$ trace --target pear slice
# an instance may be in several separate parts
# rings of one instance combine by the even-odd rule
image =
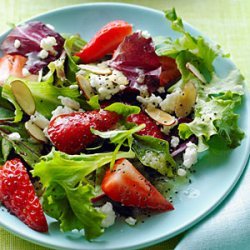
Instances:
[[[193,83],[191,82],[187,82],[189,83],[186,83],[183,89],[182,93],[178,98],[176,102],[175,111],[176,116],[179,117],[184,117],[188,116],[191,112],[196,101],[197,92],[195,87]]]
[[[186,68],[195,76],[202,82],[205,83],[207,83],[206,79],[204,77],[200,72],[194,65],[189,62],[186,63]]]
[[[29,115],[31,115],[35,113],[35,102],[31,92],[27,85],[22,81],[20,80],[14,80],[14,81],[10,83],[11,88],[13,95],[14,95],[17,102],[25,113]]]
[[[25,123],[25,127],[27,131],[30,135],[32,137],[36,140],[40,142],[47,142],[47,139],[44,134],[42,130],[35,124],[30,120],[26,122]]]
[[[94,64],[81,64],[79,65],[78,65],[80,69],[86,70],[91,72],[95,74],[102,75],[110,75],[112,72],[109,68],[105,67],[100,67]]]
[[[89,81],[82,75],[78,74],[77,73],[76,78],[77,82],[79,86],[87,100],[89,100],[91,97],[95,95]]]
[[[171,126],[175,124],[176,120],[177,119],[173,116],[151,105],[149,105],[145,110],[146,113],[154,120],[158,123],[165,126]]]

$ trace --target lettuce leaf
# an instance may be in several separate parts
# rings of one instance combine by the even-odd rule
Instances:
[[[171,22],[171,26],[173,30],[180,33],[180,37],[176,39],[159,37],[154,40],[155,45],[156,49],[156,53],[160,56],[168,56],[176,59],[176,61],[178,68],[182,74],[182,78],[183,82],[187,81],[190,77],[194,77],[192,73],[186,68],[186,63],[191,62],[199,70],[206,80],[208,82],[210,82],[212,78],[212,74],[214,70],[213,66],[213,62],[216,57],[221,54],[219,45],[213,46],[207,43],[203,37],[199,36],[195,37],[186,31],[181,18],[177,16],[174,7],[173,9],[165,11],[165,15],[167,19]]]
[[[140,108],[138,106],[134,106],[128,105],[118,102],[116,102],[106,107],[105,110],[111,111],[115,112],[120,115],[124,117],[122,118],[127,118],[129,115],[134,114],[138,114],[140,112]]]
[[[72,82],[75,82],[76,80],[76,73],[79,69],[77,65],[77,64],[79,61],[79,57],[73,55],[75,54],[75,53],[80,51],[84,46],[87,43],[78,35],[74,35],[67,38],[66,39],[64,44],[64,48],[66,52],[68,59],[68,61],[66,65],[66,71],[67,79]]]
[[[32,167],[33,165],[39,161],[43,147],[42,143],[37,142],[32,140],[31,139],[24,126],[24,124],[20,123],[11,124],[0,124],[0,137],[2,138],[1,143],[2,143],[0,149],[0,155],[2,155],[2,162],[6,161],[12,149],[14,149],[16,154],[23,158],[23,159],[28,165]],[[7,136],[12,133],[13,133],[16,132],[20,134],[21,138],[21,140],[12,140]]]
[[[94,195],[94,189],[90,184],[86,184],[86,177],[97,169],[111,162],[113,158],[113,152],[92,154],[70,155],[56,151],[52,151],[49,155],[42,157],[40,162],[35,165],[32,172],[33,176],[38,176],[46,191],[43,196],[43,207],[47,214],[55,218],[60,222],[60,226],[63,231],[69,231],[75,229],[84,229],[86,239],[90,240],[99,236],[104,231],[101,227],[101,223],[104,216],[103,214],[95,210],[90,200]],[[118,152],[115,159],[124,158],[135,158],[134,152],[131,151],[127,152]]]
[[[132,149],[135,153],[137,157],[141,162],[144,165],[150,167],[154,169],[163,175],[167,175],[169,177],[173,177],[173,170],[176,165],[176,164],[169,152],[169,145],[167,141],[156,138],[149,136],[144,136],[134,135],[134,139],[132,145]]]

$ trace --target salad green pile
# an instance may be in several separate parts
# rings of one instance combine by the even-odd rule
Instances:
[[[33,177],[39,178],[43,186],[42,204],[46,214],[58,220],[62,231],[70,231],[74,229],[84,229],[86,239],[90,240],[101,235],[104,230],[101,224],[106,215],[96,209],[90,200],[100,193],[101,172],[108,167],[113,167],[115,160],[123,158],[129,159],[153,170],[158,176],[165,176],[170,179],[176,177],[179,161],[171,154],[169,141],[136,133],[146,126],[126,122],[126,118],[132,114],[139,114],[141,107],[117,102],[108,105],[103,109],[115,112],[122,116],[121,128],[104,132],[93,129],[90,131],[99,137],[101,142],[93,147],[78,155],[70,155],[59,151],[47,143],[31,138],[24,125],[28,118],[13,93],[11,85],[14,80],[19,80],[28,87],[34,99],[36,111],[48,119],[52,118],[52,112],[61,105],[60,96],[68,97],[80,104],[81,109],[86,111],[100,109],[101,105],[98,95],[94,95],[88,100],[84,97],[77,87],[76,75],[79,70],[79,57],[74,55],[87,43],[79,36],[75,35],[65,38],[62,55],[48,64],[47,72],[43,73],[39,81],[10,77],[0,88],[0,163],[2,164],[14,155],[20,156],[26,163]],[[204,151],[214,146],[209,143],[212,138],[223,138],[229,148],[234,148],[238,146],[245,135],[238,125],[239,118],[234,109],[239,105],[244,94],[243,83],[243,77],[237,69],[231,70],[226,77],[222,78],[218,76],[214,68],[214,62],[216,58],[225,56],[218,46],[211,45],[201,36],[196,37],[186,31],[181,18],[177,16],[175,10],[165,11],[166,19],[170,21],[172,28],[179,36],[175,39],[168,37],[157,37],[153,39],[157,56],[167,56],[175,59],[181,78],[167,90],[168,95],[184,87],[187,82],[191,82],[196,89],[197,94],[190,122],[182,122],[175,127],[178,137],[185,142],[194,137],[198,140],[198,151]],[[9,135],[16,132],[21,136],[20,140],[12,140]],[[103,141],[108,144],[112,150],[104,151]],[[154,161],[147,160],[146,154],[158,160]]]

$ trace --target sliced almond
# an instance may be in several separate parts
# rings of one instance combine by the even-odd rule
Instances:
[[[25,127],[27,131],[30,135],[32,137],[38,141],[41,142],[47,142],[47,139],[44,134],[42,130],[30,120],[25,123]]]
[[[10,84],[12,92],[16,99],[16,100],[22,109],[26,114],[30,115],[34,114],[35,110],[35,103],[34,99],[30,90],[26,84],[20,80],[16,80],[10,83]]]
[[[200,72],[194,65],[189,62],[187,63],[186,64],[186,68],[195,76],[202,82],[205,83],[207,83],[206,79],[204,77]]]
[[[159,109],[152,106],[148,106],[145,110],[146,113],[154,120],[158,123],[163,125],[166,126],[171,126],[175,124],[176,120],[177,119],[173,116]]]
[[[88,100],[93,96],[95,95],[89,81],[82,75],[78,74],[76,77],[77,82],[84,95]]]
[[[176,116],[179,117],[184,117],[188,116],[191,112],[195,103],[197,94],[196,88],[192,82],[189,82],[185,84],[185,85],[181,95],[178,98],[176,102],[175,111]]]
[[[109,75],[113,72],[108,68],[100,67],[96,65],[92,64],[81,64],[79,65],[78,65],[80,69],[86,70],[91,72],[95,74],[102,75]]]

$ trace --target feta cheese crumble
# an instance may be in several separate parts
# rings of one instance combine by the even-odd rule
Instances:
[[[182,93],[178,90],[172,93],[167,95],[165,99],[159,104],[161,109],[166,112],[169,113],[174,113],[176,105],[176,103],[178,99],[181,94]]]
[[[50,36],[46,36],[48,37],[43,38],[40,43],[40,47],[44,50],[50,52],[52,52],[54,55],[56,52],[54,48],[54,46],[58,45],[57,44],[57,42],[55,38],[56,37]]]
[[[129,83],[127,78],[124,76],[122,72],[115,70],[113,70],[112,74],[107,76],[108,75],[98,75],[91,73],[90,76],[90,84],[92,88],[94,88],[98,95],[100,100],[107,100],[111,99],[112,96],[121,91],[121,88],[123,88]]]
[[[48,51],[47,51],[43,49],[38,53],[38,57],[42,59],[44,59],[48,57],[49,55]]]
[[[138,96],[137,97],[136,99],[146,107],[149,105],[151,105],[155,107],[160,106],[158,105],[162,102],[162,98],[160,96],[156,96],[153,94],[148,97],[144,97]]]
[[[175,148],[179,145],[180,139],[178,137],[174,136],[172,136],[171,138],[170,145],[171,143],[171,147]]]
[[[21,44],[20,40],[16,39],[15,39],[14,44],[14,46],[17,50],[21,45]]]
[[[61,100],[61,104],[71,109],[75,110],[79,110],[80,108],[80,104],[76,101],[68,97],[61,96],[57,96],[59,97],[57,98]]]
[[[12,141],[20,141],[21,139],[21,137],[19,133],[18,132],[14,132],[10,134],[9,133],[8,138]]]
[[[60,115],[64,114],[68,114],[74,112],[74,110],[66,106],[62,107],[63,106],[58,106],[56,109],[51,112],[52,114],[52,118],[53,118]]]
[[[136,224],[137,220],[136,219],[132,217],[129,217],[125,219],[125,221],[128,225],[133,226]]]
[[[192,143],[193,142],[188,142],[187,145],[187,147],[183,155],[183,165],[187,168],[189,168],[197,162],[197,157],[198,153],[196,144]]]
[[[108,228],[109,227],[113,225],[115,221],[116,217],[116,215],[113,209],[113,207],[111,203],[110,202],[106,202],[103,206],[95,208],[96,210],[105,214],[106,216],[106,218],[102,220],[102,227]]]
[[[43,116],[43,115],[36,111],[34,115],[31,115],[30,120],[39,127],[39,128],[44,129],[49,125],[49,120]]]

